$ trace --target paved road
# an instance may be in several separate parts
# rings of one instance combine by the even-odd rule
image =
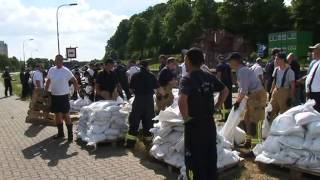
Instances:
[[[168,179],[177,179],[177,174],[168,172],[167,168],[153,161],[149,158],[144,150],[129,151],[123,148],[106,146],[99,147],[97,151],[93,153],[82,144],[73,143],[69,144],[65,141],[53,141],[52,136],[56,133],[56,129],[51,127],[38,126],[34,126],[25,123],[25,119],[27,111],[28,103],[18,100],[17,97],[1,98],[4,94],[2,85],[0,85],[0,156],[0,179],[30,179],[34,180],[39,179],[114,179],[124,180],[129,179],[135,180]]]

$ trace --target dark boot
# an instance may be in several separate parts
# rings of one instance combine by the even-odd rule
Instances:
[[[136,141],[135,140],[131,140],[127,139],[125,145],[126,148],[134,148],[135,147]]]
[[[73,124],[66,124],[68,132],[68,142],[72,142],[73,140]]]
[[[65,137],[63,128],[63,124],[57,124],[58,134],[54,136],[54,139],[58,139],[63,138]]]

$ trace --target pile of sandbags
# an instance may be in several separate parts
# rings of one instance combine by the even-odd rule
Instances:
[[[293,165],[302,168],[314,169],[319,171],[320,169],[320,113],[314,110],[315,101],[310,99],[306,104],[295,107],[280,115],[275,119],[273,121],[270,128],[269,135],[265,141],[261,144],[256,146],[254,150],[256,157],[256,161],[271,164],[269,163],[284,165]]]
[[[180,168],[181,174],[181,179],[186,179],[184,159],[184,122],[182,118],[178,107],[176,101],[172,106],[167,108],[165,111],[161,111],[159,115],[153,119],[158,121],[150,131],[153,133],[154,137],[152,144],[152,148],[150,150],[150,154],[155,158],[165,162],[175,167]],[[242,159],[238,156],[238,152],[231,150],[232,144],[227,141],[224,137],[217,133],[217,152],[218,156],[217,163],[218,168],[224,168],[225,166],[239,162]]]
[[[76,100],[70,100],[70,112],[80,112],[80,111],[82,107],[90,105],[92,103],[89,99],[88,97],[83,97],[85,98],[79,98]]]
[[[93,103],[88,106],[84,106],[80,111],[80,119],[78,124],[77,133],[78,137],[90,145],[95,146],[99,142],[109,140],[116,140],[120,138],[123,138],[128,129],[127,118],[128,114],[122,111],[121,110],[123,101],[100,101]]]

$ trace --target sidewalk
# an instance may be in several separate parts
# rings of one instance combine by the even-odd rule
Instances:
[[[97,151],[93,153],[86,149],[84,145],[79,145],[76,143],[69,144],[65,141],[56,141],[52,140],[52,136],[56,133],[56,129],[52,127],[34,126],[24,123],[28,108],[28,103],[21,101],[15,96],[7,98],[3,98],[4,94],[4,86],[0,84],[0,154],[0,179],[33,179],[105,179],[119,179],[123,180],[130,179],[134,180],[169,179],[177,179],[177,174],[168,172],[167,168],[149,159],[148,153],[142,150],[137,150],[132,152],[123,148],[106,146],[99,147]]]

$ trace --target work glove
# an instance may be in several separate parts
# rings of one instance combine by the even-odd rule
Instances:
[[[240,102],[236,102],[235,104],[234,102],[233,108],[234,106],[234,110],[238,110],[239,106],[240,106]]]

